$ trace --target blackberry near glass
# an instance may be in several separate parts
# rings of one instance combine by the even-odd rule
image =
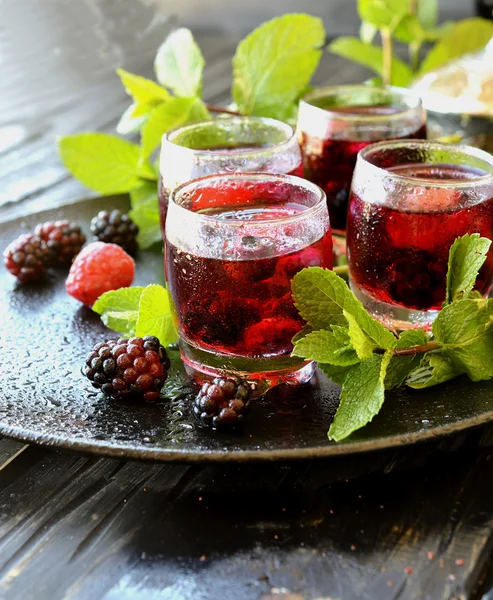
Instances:
[[[367,85],[345,85],[321,88],[307,94],[300,102],[297,127],[297,132],[303,155],[304,176],[321,187],[326,193],[332,228],[345,230],[349,190],[358,152],[371,143],[389,139],[412,138],[426,139],[426,113],[418,96],[407,90],[395,87],[378,88]]]
[[[319,187],[296,176],[240,173],[204,177],[178,187],[171,193],[166,226],[166,278],[173,301],[183,360],[188,371],[199,380],[205,375],[216,376],[235,374],[254,382],[261,393],[280,382],[303,383],[310,379],[314,370],[314,364],[289,355],[293,348],[291,340],[304,324],[293,303],[291,292],[291,280],[298,271],[311,266],[332,267],[332,239],[325,196]]]
[[[158,183],[159,201],[163,236],[169,197],[172,190],[179,185],[197,178],[218,173],[241,172],[264,172],[302,176],[303,172],[301,152],[296,136],[290,126],[274,119],[255,117],[228,117],[194,123],[171,130],[163,136],[160,157],[160,175]]]
[[[349,273],[351,288],[370,313],[393,327],[403,329],[416,325],[428,325],[434,320],[444,301],[449,250],[455,239],[467,233],[476,233],[493,240],[493,156],[476,148],[433,142],[404,140],[377,143],[362,150],[358,156],[352,184],[348,215],[347,238]],[[477,279],[476,288],[484,297],[490,292],[493,280],[493,251],[490,251]]]

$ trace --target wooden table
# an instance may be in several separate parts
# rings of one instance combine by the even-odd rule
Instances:
[[[174,466],[100,459],[0,439],[0,597],[11,599],[98,599],[247,600],[458,599],[493,599],[493,487],[492,432],[484,429],[443,441],[366,458],[368,475],[351,480],[358,457],[329,462],[230,466]],[[124,67],[150,76],[153,55],[166,30],[165,19],[128,17],[121,26],[121,13],[93,14],[100,28],[100,40],[111,60],[97,72],[87,73],[87,81],[68,83],[58,57],[77,42],[79,18],[67,19],[62,10],[52,57],[36,57],[34,15],[28,17],[21,44],[32,44],[21,56],[5,54],[0,69],[2,85],[19,87],[18,95],[9,87],[10,100],[1,115],[0,220],[70,203],[88,194],[63,168],[56,155],[55,136],[90,129],[111,131],[129,101],[112,72],[116,56]],[[208,63],[204,95],[214,105],[227,101],[230,81],[230,60],[237,40],[212,34],[198,36]],[[318,81],[347,82],[360,80],[364,73],[344,61],[326,57],[318,75]],[[109,36],[115,23],[127,30],[127,35]],[[17,0],[8,0],[5,14],[15,10]],[[84,72],[84,57],[79,56],[78,73]],[[147,2],[138,9],[152,11]]]

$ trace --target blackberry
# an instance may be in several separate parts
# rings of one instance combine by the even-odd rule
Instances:
[[[8,245],[3,254],[5,266],[8,270],[22,282],[34,281],[39,279],[45,275],[45,268],[51,261],[51,253],[46,244],[38,235],[32,234],[23,234]]]
[[[244,420],[249,408],[251,395],[251,388],[247,382],[237,377],[230,378],[215,378],[212,383],[208,382],[204,384],[195,399],[194,406],[194,413],[203,425],[217,429],[233,429],[242,423]]]
[[[120,245],[127,253],[134,254],[138,247],[136,237],[139,230],[127,214],[124,214],[120,211],[115,209],[111,211],[100,211],[97,216],[92,219],[91,224],[91,231],[97,240],[104,242]]]
[[[35,234],[42,238],[46,243],[52,254],[52,260],[53,264],[63,265],[70,264],[72,260],[80,251],[86,240],[86,238],[79,225],[68,220],[60,220],[56,221],[51,221],[36,225]]]
[[[118,399],[128,398],[143,399],[149,402],[157,400],[168,374],[170,367],[170,362],[165,350],[156,337],[149,336],[142,338],[136,337],[128,339],[122,338],[97,344],[87,358],[83,371],[94,387],[100,389],[106,396]]]

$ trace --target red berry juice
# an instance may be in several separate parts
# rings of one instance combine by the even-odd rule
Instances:
[[[330,139],[322,139],[302,131],[300,135],[300,143],[303,155],[304,176],[321,187],[326,194],[332,228],[343,230],[346,228],[346,221],[349,191],[358,152],[370,144],[380,141],[384,138],[374,138],[370,140]],[[380,115],[391,115],[403,111],[402,107],[375,105],[373,106],[352,106],[330,108],[331,112],[365,116]],[[402,139],[406,138],[425,139],[427,134],[426,125],[422,124],[418,129],[391,139]]]
[[[316,266],[332,268],[332,242],[330,228],[310,245],[292,244],[292,240],[306,232],[308,224],[299,222],[288,229],[284,228],[279,238],[264,244],[262,239],[248,234],[248,225],[238,248],[233,248],[231,260],[191,254],[168,242],[166,249],[166,269],[168,285],[176,306],[177,316],[183,339],[193,346],[217,353],[253,358],[277,357],[290,354],[292,348],[291,339],[302,327],[304,323],[293,303],[291,292],[291,281],[295,274],[305,267]],[[230,203],[224,193],[220,199],[221,208],[201,210],[201,214],[211,215],[220,220],[243,220],[247,223],[262,220],[278,219],[298,214],[307,208],[295,202],[269,203],[257,198],[254,203],[243,204],[241,194],[232,193],[231,189],[225,192],[231,194]],[[296,250],[282,254],[286,245]],[[271,229],[276,226],[274,222],[265,226]]]
[[[461,207],[461,193],[459,189],[417,187],[399,200],[399,209],[373,203],[374,198],[362,198],[355,194],[351,195],[348,216],[347,240],[349,249],[348,260],[353,285],[378,301],[420,310],[439,310],[445,298],[445,289],[449,250],[455,239],[467,233],[476,233],[493,240],[493,198],[469,207]],[[467,180],[486,173],[466,166],[421,164],[387,168],[391,172],[410,177],[432,180]],[[486,295],[491,288],[493,277],[493,251],[490,250],[486,261],[479,275],[475,288]]]

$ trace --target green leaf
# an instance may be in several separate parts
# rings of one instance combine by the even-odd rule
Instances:
[[[172,301],[168,290],[159,285],[151,284],[144,289],[140,298],[138,319],[136,326],[136,335],[140,337],[149,336],[153,336],[157,337],[163,346],[167,346],[177,341],[178,337],[173,321],[172,314]]]
[[[330,330],[332,325],[341,325],[347,327],[348,323],[344,311],[353,316],[357,321],[360,327],[376,347],[387,349],[393,347],[396,342],[396,337],[380,323],[371,317],[352,293],[343,279],[339,277],[332,271],[318,267],[310,267],[299,272],[292,281],[292,290],[294,302],[304,320],[316,330],[321,329]]]
[[[433,334],[441,345],[443,354],[451,360],[458,371],[464,372],[474,381],[490,379],[493,375],[493,299],[466,299],[453,302],[443,308],[437,317],[433,325]]]
[[[103,133],[84,133],[76,135],[66,136],[58,139],[58,147],[61,158],[67,169],[85,185],[102,194],[112,194],[125,193],[141,185],[147,180],[156,180],[155,173],[151,166],[145,161],[141,163],[139,147],[121,138]]]
[[[359,34],[361,41],[367,44],[371,44],[374,38],[378,31],[378,27],[366,21],[362,21],[360,27]]]
[[[403,43],[410,44],[415,42],[420,43],[424,42],[430,34],[426,32],[426,31],[417,17],[411,14],[407,14],[402,17],[393,33],[394,38]]]
[[[385,381],[385,389],[392,389],[401,386],[411,372],[419,366],[423,356],[422,354],[408,355],[410,356],[393,355],[388,366]],[[402,332],[396,343],[395,349],[404,349],[425,344],[428,342],[428,338],[423,330],[410,330]]]
[[[307,86],[319,62],[325,40],[325,33],[321,19],[303,14],[288,14],[265,22],[239,43],[233,61],[233,82],[232,93],[233,99],[242,114],[276,117],[284,107],[292,105]]]
[[[156,184],[147,184],[132,191],[130,195],[132,208],[129,213],[130,217],[139,228],[137,239],[140,249],[146,249],[157,243],[162,244],[162,238],[160,218]]]
[[[136,75],[122,69],[115,70],[119,76],[126,91],[133,99],[136,104],[153,105],[169,100],[171,97],[168,91],[152,80]]]
[[[436,27],[438,20],[439,8],[438,4],[438,0],[418,0],[417,7],[417,15],[419,20],[425,29],[431,29]]]
[[[436,352],[431,352],[426,354],[422,357],[421,364],[410,373],[405,381],[406,385],[414,389],[422,389],[434,386],[443,383],[460,375],[464,372],[454,364],[448,357]]]
[[[337,336],[331,331],[325,330],[321,330],[306,334],[304,337],[296,342],[292,355],[301,357],[307,360],[314,360],[321,363],[330,363],[331,365],[344,366],[356,364],[359,360],[358,356],[350,344],[349,336],[346,329],[345,340],[341,343],[340,333],[338,332]]]
[[[429,52],[423,62],[420,69],[420,75],[436,69],[464,55],[481,49],[486,45],[493,35],[493,22],[485,19],[477,18],[469,18],[461,21],[455,24]]]
[[[358,11],[362,20],[372,24],[378,28],[388,27],[393,28],[405,14],[409,12],[409,0],[358,0]]]
[[[209,114],[203,102],[199,98],[191,97],[189,98],[173,98],[167,102],[159,105],[152,111],[142,130],[142,136],[141,155],[143,159],[147,159],[160,144],[163,134],[171,129],[185,124],[190,121],[210,118]]]
[[[136,104],[131,104],[125,111],[122,115],[116,127],[116,132],[122,135],[127,135],[135,132],[140,130],[147,119],[149,115],[135,116],[134,112],[137,106]]]
[[[348,331],[351,345],[354,349],[359,359],[363,360],[370,359],[376,346],[374,342],[370,339],[360,327],[356,318],[346,310],[344,310],[344,315],[348,321],[349,327]],[[326,363],[331,361],[322,361]]]
[[[381,77],[383,76],[383,51],[381,47],[365,43],[355,37],[340,37],[335,40],[329,45],[328,50],[333,53],[364,66],[374,71]],[[392,60],[392,72],[391,83],[398,86],[407,87],[411,82],[413,75],[411,69],[406,63],[394,56]]]
[[[323,373],[332,381],[338,385],[342,386],[347,378],[348,374],[360,364],[349,366],[339,366],[319,363],[318,366]]]
[[[489,249],[491,245],[491,241],[486,238],[481,238],[477,232],[471,235],[467,234],[455,240],[449,251],[448,269],[446,283],[446,297],[445,304],[448,304],[455,300],[468,295],[472,290],[475,284],[479,271],[484,263]]]
[[[203,71],[205,63],[203,56],[189,29],[183,28],[178,28],[170,34],[158,50],[155,60],[154,66],[157,78],[160,83],[170,89],[178,96],[189,97],[202,95]]]
[[[387,367],[392,356],[390,351],[382,355],[374,355],[368,360],[362,362],[355,366],[347,373],[343,384],[340,403],[333,422],[330,427],[328,435],[331,440],[339,441],[345,438],[371,421],[380,410],[384,401],[385,388],[384,383]]]
[[[107,327],[126,336],[134,336],[138,316],[139,304],[142,293],[145,288],[136,286],[106,292],[100,296],[91,309],[100,315],[103,322]]]

